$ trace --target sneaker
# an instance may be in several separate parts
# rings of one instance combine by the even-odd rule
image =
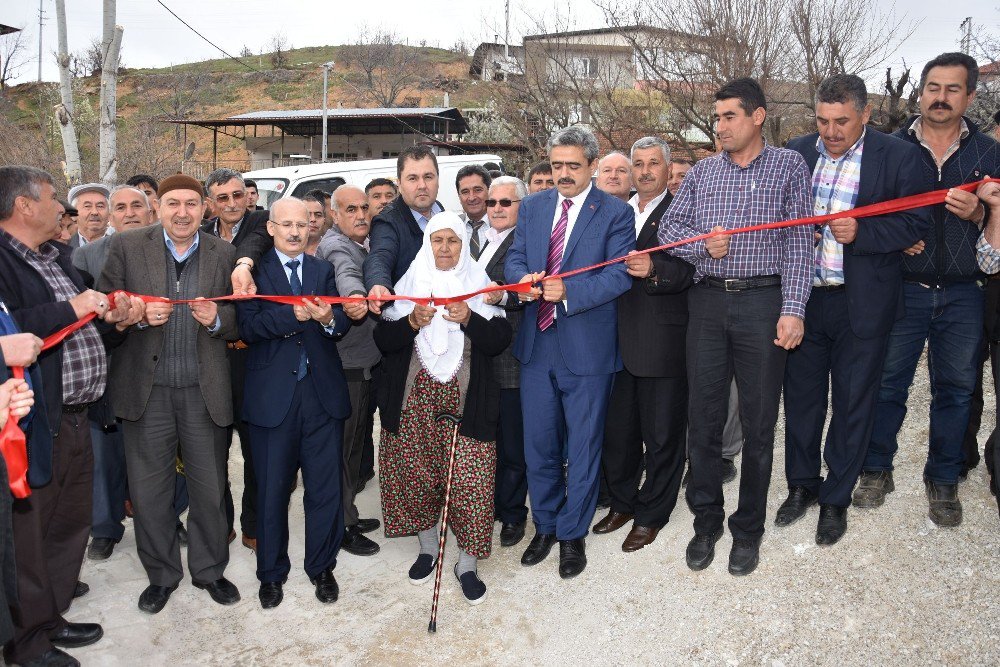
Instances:
[[[468,603],[473,606],[477,605],[485,601],[487,594],[487,590],[485,585],[478,577],[477,573],[473,571],[466,572],[461,575],[458,574],[458,564],[456,563],[454,567],[455,574],[461,585],[462,591],[465,598]]]
[[[428,554],[419,554],[416,560],[409,570],[408,576],[411,584],[417,585],[427,582],[434,574],[436,561],[434,557]]]
[[[881,506],[884,502],[887,494],[894,491],[894,485],[891,471],[863,471],[861,475],[857,486],[853,493],[852,502],[855,507],[873,509]]]

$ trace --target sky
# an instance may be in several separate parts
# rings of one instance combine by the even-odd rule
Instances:
[[[377,3],[307,0],[237,0],[162,0],[164,4],[222,49],[236,56],[244,46],[258,54],[276,33],[283,33],[293,47],[331,45],[355,42],[362,30],[389,30],[413,44],[422,42],[446,48],[461,39],[474,46],[499,34],[502,42],[504,27],[504,4],[499,0],[382,0]],[[897,71],[904,62],[917,70],[937,53],[959,49],[960,24],[965,17],[972,17],[974,27],[1000,36],[1000,0],[908,0],[897,5],[889,0],[875,0],[881,12],[905,14],[905,21],[917,24],[915,31],[888,63]],[[117,22],[125,28],[123,40],[123,64],[127,67],[165,67],[173,64],[222,57],[219,51],[204,41],[170,14],[157,0],[119,0]],[[25,28],[32,60],[20,71],[15,83],[38,79],[38,12],[40,3],[45,17],[42,33],[42,79],[54,82],[58,77],[53,54],[57,41],[54,0],[0,0],[0,23]],[[568,20],[578,29],[606,27],[602,11],[590,0],[573,0],[570,9],[566,2],[511,0],[511,43],[519,43],[522,34],[535,32],[527,15],[552,17],[557,12],[571,11]],[[80,51],[101,34],[102,0],[67,0],[69,51]]]

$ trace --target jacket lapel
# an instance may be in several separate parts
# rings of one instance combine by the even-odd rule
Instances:
[[[303,295],[317,295],[318,281],[318,267],[313,257],[303,253],[301,257],[302,265],[302,271]]]
[[[144,253],[147,269],[146,273],[149,287],[148,295],[169,296],[167,285],[166,271],[167,267],[166,260],[167,251],[165,245],[162,225],[158,224],[151,227],[146,233],[147,241],[144,245]]]
[[[873,203],[872,201],[875,185],[878,179],[883,160],[881,155],[884,149],[884,144],[879,136],[869,129],[863,148],[859,178],[859,189],[855,206],[861,206]]]
[[[528,239],[527,250],[528,268],[537,267],[536,271],[541,271],[546,269],[547,258],[550,239],[553,227],[553,221],[558,200],[558,191],[552,188],[539,195],[545,198],[544,204],[540,208],[542,218],[537,225],[529,226],[527,230],[534,238]]]
[[[672,199],[672,196],[668,191],[664,198],[649,215],[638,235],[636,245],[637,249],[645,249],[652,246],[656,239],[658,227],[663,215]]]
[[[510,247],[513,241],[514,235],[513,231],[507,235],[507,236],[497,249],[491,258],[490,261],[485,268],[486,273],[489,274],[493,271],[498,263],[503,260],[507,251]]]
[[[567,265],[567,260],[571,255],[580,238],[585,234],[587,228],[592,221],[600,205],[596,186],[592,186],[590,191],[582,206],[575,223],[564,252],[561,265],[561,270],[565,269]]]
[[[199,260],[199,291],[197,296],[214,296],[215,273],[218,267],[218,261],[215,254],[216,250],[208,236],[200,232],[198,254],[200,255]]]
[[[270,250],[264,254],[261,263],[261,268],[263,273],[272,284],[274,294],[290,296],[292,293],[289,280],[285,273],[284,267],[282,267],[275,251]]]

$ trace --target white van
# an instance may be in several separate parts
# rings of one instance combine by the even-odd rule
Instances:
[[[319,189],[330,192],[341,184],[347,183],[363,189],[373,178],[387,178],[397,183],[396,158],[380,159],[270,168],[251,171],[244,174],[245,178],[253,179],[257,184],[260,199],[258,205],[268,208],[280,198],[291,196],[300,197],[315,189]],[[438,200],[445,209],[460,213],[462,211],[455,186],[456,174],[463,166],[491,162],[502,165],[501,157],[491,154],[437,156],[440,178]]]

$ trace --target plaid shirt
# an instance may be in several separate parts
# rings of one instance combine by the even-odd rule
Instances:
[[[63,344],[62,383],[63,404],[72,405],[94,402],[104,394],[107,380],[107,361],[103,342],[93,323],[89,323],[66,339]],[[59,255],[55,247],[46,242],[36,252],[5,232],[0,230],[15,251],[39,274],[54,293],[56,301],[68,301],[81,293],[56,261]]]
[[[865,130],[857,141],[840,157],[835,159],[830,156],[821,137],[817,139],[816,146],[819,156],[813,175],[812,190],[815,199],[814,214],[821,215],[849,210],[854,207],[858,196]],[[817,245],[814,285],[843,285],[845,281],[843,270],[843,247],[834,237],[828,225],[822,225],[818,231],[823,235]]]
[[[669,243],[712,231],[715,226],[731,229],[812,216],[813,206],[810,174],[804,160],[797,152],[766,145],[761,154],[744,167],[734,164],[726,151],[700,161],[690,170],[662,220],[658,234],[661,243]],[[735,235],[730,238],[728,254],[721,259],[711,259],[703,240],[679,246],[667,251],[694,265],[696,282],[708,275],[722,279],[781,274],[783,301],[781,314],[804,318],[806,301],[810,295],[814,261],[813,227],[801,226]]]
[[[993,248],[986,239],[984,234],[981,233],[976,243],[977,263],[980,269],[986,274],[991,275],[1000,272],[1000,249]]]

